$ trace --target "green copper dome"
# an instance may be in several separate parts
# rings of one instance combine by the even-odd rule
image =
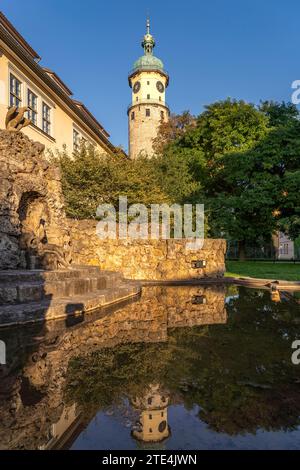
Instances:
[[[163,62],[159,59],[153,55],[142,55],[134,64],[134,70],[141,69],[150,70],[148,69],[163,70]]]
[[[155,46],[155,41],[154,37],[150,33],[150,22],[147,18],[147,32],[143,38],[142,45],[144,51],[144,55],[139,58],[134,64],[134,70],[159,70],[163,71],[164,66],[162,61],[153,55],[153,49]]]

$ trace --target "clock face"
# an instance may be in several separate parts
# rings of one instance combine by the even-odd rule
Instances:
[[[162,82],[160,81],[158,81],[156,85],[157,89],[160,93],[163,93],[165,89],[165,88]]]
[[[141,87],[141,85],[139,81],[138,81],[136,82],[135,83],[133,88],[133,92],[135,93],[138,93]]]

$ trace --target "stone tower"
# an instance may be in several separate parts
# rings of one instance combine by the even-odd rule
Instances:
[[[130,158],[135,158],[139,155],[145,155],[151,157],[153,153],[153,140],[157,135],[158,127],[162,121],[167,121],[169,117],[169,109],[165,101],[165,91],[169,82],[169,77],[164,68],[162,61],[153,55],[153,49],[155,45],[154,37],[150,33],[150,22],[147,18],[147,31],[143,39],[142,44],[144,51],[144,55],[139,58],[134,64],[133,70],[129,74],[129,84],[132,90],[132,101],[128,109],[129,133],[129,152]]]

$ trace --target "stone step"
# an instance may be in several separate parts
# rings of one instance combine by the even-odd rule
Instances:
[[[64,297],[53,300],[45,299],[39,302],[35,302],[11,305],[4,305],[0,306],[0,326],[16,325],[34,322],[38,322],[64,318],[66,319],[75,315],[84,315],[90,311],[100,308],[105,305],[121,301],[127,298],[140,294],[140,288],[137,284],[131,283],[120,283],[119,285],[109,289],[103,289],[83,295],[77,295],[71,298]]]
[[[103,270],[98,267],[94,266],[85,266],[80,268],[75,267],[69,270],[52,271],[34,270],[15,270],[0,271],[0,284],[3,282],[9,283],[13,282],[48,281],[59,281],[67,279],[81,279],[87,277],[97,277],[108,276],[112,282],[119,280],[123,278],[121,273]]]
[[[5,272],[4,282],[0,280],[0,305],[22,303],[32,302],[47,299],[49,300],[61,297],[72,297],[76,295],[82,295],[102,289],[107,288],[111,288],[119,284],[122,280],[122,275],[116,272],[102,271],[98,268],[90,268],[68,271],[46,272],[29,271],[9,272]]]
[[[82,295],[102,289],[110,287],[113,281],[109,276],[103,276],[99,277],[96,277],[72,279],[68,279],[60,281],[37,281],[23,282],[21,281],[13,283],[0,283],[0,305],[15,303],[23,303],[41,300],[45,298],[50,299],[62,297],[72,297],[75,295]]]
[[[98,291],[101,289],[111,289],[121,281],[113,275],[106,274],[98,277],[93,277],[69,279],[58,281],[33,281],[27,282],[21,281],[9,283],[0,283],[0,305],[32,302],[41,300],[45,298],[51,300],[62,297],[73,297],[76,295],[84,295],[88,293]]]

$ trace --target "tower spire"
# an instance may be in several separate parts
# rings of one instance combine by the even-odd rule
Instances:
[[[142,46],[144,50],[145,55],[152,55],[153,53],[153,49],[155,46],[155,41],[153,37],[150,32],[150,20],[149,15],[147,15],[146,28],[146,34],[145,34],[142,42]]]

